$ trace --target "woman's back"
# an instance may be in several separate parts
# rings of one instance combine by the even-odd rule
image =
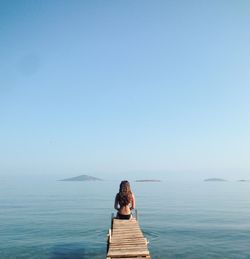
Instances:
[[[118,209],[118,217],[126,216],[130,216],[131,214],[131,210],[135,208],[135,200],[134,195],[132,192],[128,181],[122,181],[120,185],[119,193],[117,193],[114,206],[117,211]]]

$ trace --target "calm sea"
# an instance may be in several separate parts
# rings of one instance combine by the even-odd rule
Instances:
[[[1,179],[0,196],[0,258],[83,258],[104,259],[106,254],[106,236],[110,223],[110,216],[113,211],[113,201],[118,188],[119,182],[115,181],[91,182],[66,182],[44,179],[6,179]],[[250,258],[250,183],[234,182],[175,182],[166,181],[158,183],[141,183],[131,182],[132,187],[135,194],[139,216],[139,221],[145,235],[149,241],[149,248],[153,259],[176,258]]]

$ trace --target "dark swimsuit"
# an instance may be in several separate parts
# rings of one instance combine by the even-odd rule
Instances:
[[[129,220],[131,218],[131,214],[127,215],[120,214],[118,211],[117,216],[117,218],[123,220]]]

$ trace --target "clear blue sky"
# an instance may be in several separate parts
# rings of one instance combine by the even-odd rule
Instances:
[[[21,174],[25,173],[44,174],[73,174],[97,172],[173,171],[197,171],[250,172],[250,1],[139,1],[55,1],[1,1],[0,6],[0,151],[0,174]]]

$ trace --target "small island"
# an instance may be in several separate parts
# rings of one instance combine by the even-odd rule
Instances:
[[[161,180],[153,179],[144,179],[140,180],[135,180],[135,182],[161,182]]]
[[[240,180],[237,181],[239,182],[250,182],[250,180],[242,179]]]
[[[87,175],[79,175],[81,176],[71,177],[73,178],[68,178],[60,180],[58,181],[102,181],[102,179]]]
[[[209,178],[204,180],[206,182],[226,182],[227,180],[220,178]]]

